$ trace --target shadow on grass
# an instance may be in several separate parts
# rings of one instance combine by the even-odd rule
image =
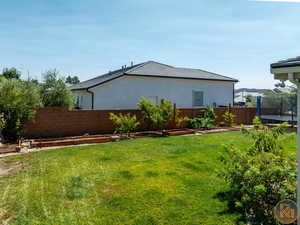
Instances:
[[[232,191],[222,191],[224,192],[220,192],[215,195],[214,198],[219,200],[223,202],[227,202],[227,210],[225,210],[221,212],[217,213],[220,215],[240,214],[240,216],[235,222],[236,225],[242,225],[246,224],[241,211],[238,211],[235,206],[235,204],[233,200],[233,195]]]

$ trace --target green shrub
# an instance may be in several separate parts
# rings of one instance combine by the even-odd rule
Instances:
[[[3,129],[3,135],[5,139],[11,141],[15,141],[22,137],[25,122],[32,119],[36,112],[36,108],[41,105],[39,91],[39,86],[31,81],[22,81],[17,79],[11,78],[13,79],[1,79],[0,84],[0,109],[3,114],[5,122],[5,126]]]
[[[253,121],[252,119],[252,124],[255,126],[253,127],[257,129],[260,128],[262,125],[262,123],[259,117],[255,116],[257,117],[254,117]]]
[[[228,111],[227,111],[223,114],[222,118],[223,116],[223,122],[221,124],[227,127],[232,127],[234,125],[234,121],[235,115],[231,113]]]
[[[138,104],[138,108],[142,111],[142,116],[143,122],[147,129],[149,129],[153,128],[153,122],[152,115],[157,111],[157,107],[156,104],[153,103],[144,97],[141,97],[141,98]]]
[[[205,129],[210,129],[215,127],[214,121],[215,123],[216,116],[212,107],[208,107],[208,108],[204,110],[202,115],[200,114],[196,117],[192,119],[189,120],[189,125],[191,128],[198,129],[202,128]]]
[[[2,131],[5,126],[5,123],[4,114],[1,114],[0,112],[0,145],[1,145],[3,137],[2,136]]]
[[[259,224],[269,225],[277,224],[272,214],[274,206],[281,200],[286,199],[296,200],[296,161],[288,157],[284,156],[280,138],[283,133],[284,124],[272,129],[264,127],[260,130],[250,131],[243,129],[243,133],[249,136],[254,141],[252,146],[246,149],[239,149],[233,146],[226,146],[226,154],[220,157],[224,164],[224,168],[219,174],[226,179],[230,187],[230,191],[227,197],[231,204],[238,210],[245,214],[252,224]]]
[[[0,112],[0,133],[5,126],[5,123],[4,114],[1,114]]]
[[[172,104],[170,101],[166,100],[162,100],[159,104],[155,104],[150,101],[144,97],[143,96],[138,104],[139,109],[142,111],[143,121],[146,126],[147,129],[154,128],[162,129],[172,120],[173,116],[173,109]]]
[[[135,115],[125,114],[116,114],[110,113],[110,119],[116,127],[115,133],[120,133],[121,135],[125,133],[127,136],[128,137],[130,136],[130,132],[134,132],[139,125],[140,124],[137,120],[136,116]]]

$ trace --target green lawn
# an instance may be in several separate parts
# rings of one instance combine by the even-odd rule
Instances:
[[[239,132],[231,132],[220,134],[158,138],[149,138],[87,146],[48,150],[30,154],[6,158],[6,163],[23,162],[25,168],[0,179],[0,210],[6,210],[6,215],[12,216],[11,224],[30,225],[41,224],[65,225],[72,224],[139,225],[147,225],[166,224],[175,225],[222,224],[226,225],[237,224],[241,215],[233,213],[228,210],[227,202],[217,196],[228,189],[222,178],[216,175],[216,170],[222,166],[217,157],[224,151],[222,145],[232,143],[244,148],[250,143],[249,138],[245,137]],[[295,155],[295,134],[285,134],[286,153]]]

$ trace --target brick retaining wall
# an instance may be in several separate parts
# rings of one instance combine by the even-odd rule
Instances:
[[[131,110],[69,110],[68,108],[60,107],[39,108],[36,115],[32,121],[27,122],[25,129],[25,138],[50,137],[73,136],[77,135],[90,134],[96,134],[111,133],[114,131],[114,127],[112,123],[109,119],[109,113],[127,113],[136,114],[138,118],[141,118],[141,112],[135,109]],[[250,124],[255,115],[255,108],[230,108],[229,110],[236,115],[235,120],[235,124]],[[199,109],[183,108],[185,109],[179,109],[182,116],[194,117],[199,113]],[[215,112],[217,116],[217,124],[222,120],[222,116],[228,108],[215,108]],[[175,128],[174,123],[170,123],[169,128]]]

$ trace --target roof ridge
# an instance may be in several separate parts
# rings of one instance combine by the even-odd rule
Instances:
[[[134,65],[135,66],[131,66],[133,67],[127,70],[126,70],[125,74],[127,72],[131,72],[138,68],[142,67],[152,61],[148,61],[143,63],[142,63]]]
[[[148,61],[140,64],[142,65],[138,66],[126,71],[125,74],[128,72],[129,73],[135,71],[135,70],[144,66],[145,66],[150,63],[154,63],[166,66],[172,68],[177,68],[166,64],[161,63],[151,60]]]

